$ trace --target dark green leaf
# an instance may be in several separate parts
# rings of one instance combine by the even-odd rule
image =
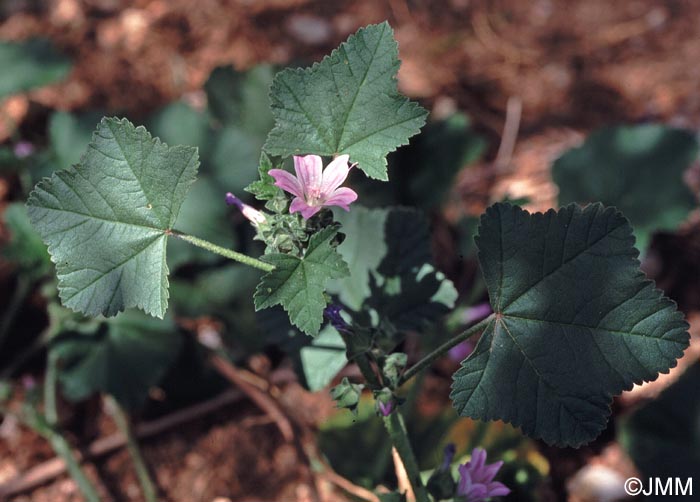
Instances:
[[[674,383],[659,396],[636,411],[623,422],[620,440],[641,472],[643,479],[658,477],[664,481],[669,478],[681,478],[683,485],[689,477],[700,479],[700,363],[696,362]],[[656,497],[649,500],[667,500],[669,497]]]
[[[48,272],[51,266],[49,256],[45,245],[36,231],[31,225],[25,205],[18,203],[12,203],[4,210],[4,219],[11,236],[10,241],[2,252],[3,256],[9,260],[18,263],[24,272],[36,277],[40,277]]]
[[[563,205],[573,202],[586,203],[599,201],[606,205],[615,206],[627,216],[634,227],[638,249],[644,251],[653,232],[660,230],[674,230],[697,204],[697,200],[683,180],[683,173],[697,157],[698,145],[693,133],[660,125],[641,125],[603,128],[591,134],[582,146],[569,151],[556,161],[553,167],[553,177],[559,188],[559,202]]]
[[[60,296],[64,305],[85,314],[111,316],[128,307],[139,307],[149,314],[162,317],[166,311],[168,295],[168,271],[165,260],[166,241],[198,166],[197,149],[188,147],[169,147],[153,137],[142,127],[136,128],[127,120],[103,119],[80,165],[60,171],[36,185],[27,203],[32,223],[47,244],[57,270]]]
[[[386,155],[407,142],[410,137],[418,133],[424,123],[427,111],[399,94],[397,90],[396,75],[400,65],[397,46],[391,27],[386,22],[360,29],[330,55],[308,69],[288,69],[277,74],[273,82],[271,93],[272,109],[276,124],[265,144],[265,151],[272,155],[287,157],[294,154],[313,154],[331,156],[337,154],[349,154],[352,162],[359,162],[359,168],[372,178],[387,180]]]
[[[346,234],[346,239],[337,249],[350,265],[352,276],[331,283],[330,291],[338,295],[341,303],[358,313],[374,310],[378,315],[378,319],[384,326],[400,330],[417,329],[436,320],[454,306],[457,294],[451,281],[433,267],[430,249],[430,238],[427,220],[420,212],[406,208],[382,209],[367,209],[358,206],[348,213],[337,212],[336,218],[343,224],[342,232]]]
[[[517,207],[500,203],[490,207],[482,218],[477,242],[480,262],[488,289],[494,316],[473,352],[454,376],[452,399],[461,415],[484,420],[501,419],[521,427],[526,434],[559,445],[578,446],[595,438],[606,425],[612,397],[640,382],[652,380],[673,366],[688,345],[687,324],[673,302],[661,294],[639,269],[638,252],[633,246],[632,228],[621,213],[596,203],[583,209],[574,204],[558,211],[530,214]]]
[[[272,307],[279,304],[287,311],[291,322],[301,330],[312,336],[317,336],[323,319],[323,311],[328,303],[324,292],[329,279],[338,279],[349,275],[348,265],[330,244],[337,232],[335,228],[329,227],[311,236],[307,250],[303,257],[274,253],[264,255],[262,259],[275,266],[274,270],[264,275],[254,294],[256,310]]]
[[[33,39],[22,42],[0,42],[0,67],[2,71],[0,78],[0,98],[16,93],[42,86],[61,80],[66,77],[71,68],[70,60],[56,51],[49,40],[43,39]]]
[[[148,395],[149,388],[158,384],[168,368],[175,362],[183,341],[171,320],[156,320],[135,311],[130,311],[107,321],[97,333],[90,334],[67,333],[55,339],[51,350],[58,356],[61,363],[59,377],[65,396],[72,400],[81,400],[96,392],[105,392],[112,395],[125,407],[136,408],[143,404]]]

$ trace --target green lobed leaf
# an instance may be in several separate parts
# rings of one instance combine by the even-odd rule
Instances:
[[[477,243],[480,263],[488,289],[494,315],[474,350],[455,374],[451,396],[460,415],[486,420],[500,419],[521,427],[525,433],[551,444],[577,446],[593,440],[605,426],[613,397],[634,384],[655,379],[658,373],[667,371],[688,345],[687,324],[673,302],[664,296],[640,270],[631,227],[625,217],[614,209],[595,204],[582,209],[574,204],[557,211],[531,214],[517,207],[500,203],[493,206],[482,216]]]
[[[396,77],[400,64],[397,45],[391,27],[385,22],[361,29],[320,62],[307,69],[288,69],[276,74],[271,90],[272,110],[276,123],[264,146],[266,153],[283,157],[304,154],[326,155],[349,154],[352,162],[357,162],[359,168],[372,178],[387,180],[386,154],[407,143],[410,137],[418,133],[425,122],[427,113],[421,106],[398,94]]]
[[[660,230],[675,230],[697,204],[697,200],[683,179],[683,173],[697,157],[698,145],[693,132],[653,124],[610,127],[600,129],[589,135],[584,144],[567,152],[553,164],[552,176],[559,187],[559,204],[598,202],[616,207],[628,217],[634,228],[638,248],[644,252],[653,233]]]
[[[139,312],[129,311],[105,322],[96,333],[89,334],[67,333],[58,336],[52,344],[52,353],[59,357],[61,363],[59,377],[65,396],[72,400],[81,400],[96,392],[105,392],[112,395],[126,408],[137,408],[146,400],[149,388],[159,383],[167,370],[175,361],[182,345],[182,339],[171,319],[166,318],[166,322],[150,318]]]
[[[0,98],[19,92],[42,86],[61,80],[66,77],[71,68],[70,60],[56,51],[49,40],[36,38],[22,42],[0,42],[0,68],[2,68],[2,75],[0,75]]]
[[[273,253],[265,255],[261,259],[275,266],[273,270],[265,274],[256,289],[254,297],[256,310],[281,305],[288,314],[291,322],[302,331],[315,337],[319,332],[323,318],[323,311],[328,303],[324,291],[329,279],[338,279],[349,275],[348,266],[330,243],[338,231],[333,227],[327,227],[311,237],[306,252],[302,258],[292,255]]]
[[[137,307],[152,315],[162,317],[167,309],[168,291],[166,256],[166,241],[187,191],[194,180],[198,164],[198,157],[196,148],[178,146],[170,147],[151,136],[143,127],[136,127],[126,120],[102,119],[80,164],[60,171],[38,183],[27,202],[32,223],[48,246],[52,259],[56,265],[60,298],[65,306],[88,315],[112,316],[128,307]]]

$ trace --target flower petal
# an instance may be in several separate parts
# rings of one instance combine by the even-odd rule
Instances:
[[[511,490],[503,484],[499,482],[492,482],[487,485],[488,494],[486,495],[490,497],[497,496],[504,496],[509,494]]]
[[[471,466],[474,471],[478,471],[482,469],[485,463],[487,455],[485,450],[482,448],[473,448],[472,455],[470,461]]]
[[[320,192],[323,177],[322,173],[323,171],[322,158],[316,155],[308,155],[304,156],[294,156],[294,165],[297,176],[300,182],[305,195],[309,195],[310,191]]]
[[[481,470],[479,482],[488,483],[492,481],[496,474],[503,464],[503,461],[499,461],[492,464],[487,465]]]
[[[349,188],[345,187],[341,187],[333,192],[333,194],[329,198],[325,200],[323,205],[328,206],[339,206],[349,212],[349,204],[355,201],[358,197],[357,193],[353,190]]]
[[[292,202],[289,209],[290,213],[300,212],[304,219],[308,219],[319,211],[323,206],[312,206],[308,205],[304,199],[300,197],[296,197]]]
[[[305,219],[309,219],[310,218],[322,209],[322,206],[307,206],[307,207],[301,210],[302,217]]]
[[[486,486],[482,484],[473,484],[470,490],[467,494],[467,500],[470,502],[483,502],[489,496],[488,491]]]
[[[275,185],[292,194],[298,197],[304,197],[303,189],[297,177],[286,171],[281,169],[272,169],[267,173],[275,179]]]
[[[295,197],[292,202],[290,206],[289,211],[291,213],[299,212],[303,209],[307,207],[309,207],[303,197]]]
[[[458,466],[458,470],[460,475],[460,479],[458,484],[457,493],[462,496],[467,495],[470,491],[472,487],[471,474],[466,463]]]
[[[327,197],[343,183],[347,177],[350,169],[348,164],[349,158],[349,154],[337,156],[331,163],[330,162],[323,172],[323,178],[321,188],[322,197]]]

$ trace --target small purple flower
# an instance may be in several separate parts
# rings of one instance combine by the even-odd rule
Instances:
[[[14,154],[17,158],[22,159],[28,157],[34,153],[35,149],[34,145],[30,142],[26,141],[19,141],[14,147]]]
[[[338,155],[323,171],[322,158],[316,155],[307,155],[305,156],[294,156],[294,164],[296,176],[282,169],[271,169],[268,174],[275,179],[275,185],[295,196],[290,206],[289,213],[300,212],[304,219],[309,219],[325,206],[338,206],[349,212],[349,205],[356,200],[358,196],[356,192],[349,188],[340,186],[346,179],[351,166],[348,165],[349,155]]]
[[[483,502],[490,497],[499,496],[504,496],[510,493],[510,489],[501,483],[493,480],[493,479],[503,464],[503,460],[487,465],[485,464],[487,455],[485,450],[481,448],[475,448],[472,452],[472,456],[470,461],[458,467],[460,478],[457,490],[457,494],[462,497],[467,502]]]
[[[378,400],[377,403],[378,408],[382,416],[386,417],[390,415],[393,411],[394,407],[394,403],[393,400],[387,401],[386,403],[381,401],[382,400]]]
[[[235,205],[247,219],[257,228],[262,223],[266,223],[266,217],[263,213],[244,203],[234,195],[232,193],[228,192],[225,197],[227,205]]]

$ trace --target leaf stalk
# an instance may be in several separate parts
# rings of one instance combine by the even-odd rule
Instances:
[[[270,264],[252,257],[214,244],[208,241],[192,236],[175,231],[172,231],[172,235],[185,241],[193,245],[235,261],[237,261],[245,265],[267,272],[272,271],[275,267]]]

